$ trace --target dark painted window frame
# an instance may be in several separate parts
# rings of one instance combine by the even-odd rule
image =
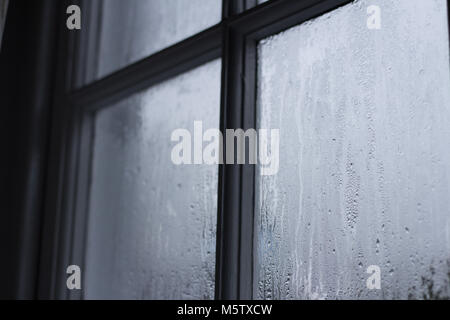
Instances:
[[[51,149],[49,161],[52,170],[48,170],[45,211],[43,226],[38,293],[39,298],[83,299],[83,290],[71,291],[66,289],[66,267],[71,264],[84,265],[86,218],[88,209],[92,144],[93,116],[94,112],[136,92],[219,57],[222,57],[222,74],[220,120],[220,129],[224,132],[226,128],[256,128],[256,47],[259,40],[313,18],[353,1],[350,0],[273,0],[254,7],[256,0],[223,0],[223,19],[219,24],[103,78],[78,89],[76,87],[86,75],[75,74],[76,67],[89,63],[90,54],[84,44],[95,41],[95,30],[80,40],[79,32],[66,30],[60,34],[59,49],[60,58],[57,63],[56,90],[52,119],[54,124],[51,134]],[[255,167],[251,165],[219,165],[219,172],[215,299],[252,299],[253,261],[253,246],[254,182]],[[98,14],[97,9],[87,10],[89,0],[63,0],[60,5],[61,15],[65,18],[65,8],[70,4],[79,3],[84,13]],[[85,53],[79,60],[75,54],[78,50]]]

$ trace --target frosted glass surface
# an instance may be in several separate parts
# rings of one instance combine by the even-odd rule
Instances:
[[[88,238],[84,292],[86,299],[214,299],[218,167],[213,165],[174,165],[171,160],[172,147],[177,143],[170,141],[172,130],[183,128],[193,131],[193,120],[202,120],[204,128],[219,127],[221,61],[216,60],[140,93],[99,112],[96,116],[96,121],[88,231]]]
[[[222,5],[221,0],[128,0],[102,0],[102,14],[97,66],[97,77],[102,77],[116,70],[208,28],[213,25],[220,22]]]
[[[257,176],[254,269],[254,297],[261,299],[280,299],[449,298],[450,272],[450,84],[447,12],[446,0],[376,0],[381,9],[381,30],[366,28],[367,8],[374,1],[358,1],[262,41],[259,45],[258,90],[257,96],[258,126],[262,128],[280,128],[280,169],[277,176]],[[381,290],[369,290],[366,285],[369,265],[378,265],[381,270]]]

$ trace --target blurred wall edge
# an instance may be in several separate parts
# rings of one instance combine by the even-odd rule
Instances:
[[[3,32],[4,23],[6,18],[7,9],[8,5],[8,0],[0,0],[0,49],[1,47],[1,43]]]
[[[0,175],[1,188],[0,215],[0,299],[32,299],[37,297],[38,284],[40,243],[45,191],[45,180],[47,168],[48,141],[51,125],[50,121],[53,83],[55,69],[57,33],[63,29],[58,27],[58,3],[53,0],[15,0],[9,2],[0,55],[0,101],[2,115],[0,116],[1,140]],[[5,2],[0,0],[0,20],[3,26],[3,13]]]

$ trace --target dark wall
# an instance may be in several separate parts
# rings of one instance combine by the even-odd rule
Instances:
[[[1,183],[0,220],[0,299],[31,299],[36,297],[42,220],[44,204],[47,165],[51,112],[55,70],[57,33],[60,29],[58,25],[58,1],[50,0],[12,0],[9,5],[0,55],[0,97],[1,115],[0,120],[1,136],[0,179]]]

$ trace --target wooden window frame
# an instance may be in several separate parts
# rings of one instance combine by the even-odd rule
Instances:
[[[57,85],[53,101],[53,123],[49,161],[53,169],[48,172],[44,220],[43,224],[38,293],[38,297],[60,299],[83,299],[83,290],[69,291],[65,287],[67,265],[74,264],[84,265],[86,218],[88,208],[92,147],[93,116],[95,112],[137,92],[217,58],[222,58],[220,121],[220,130],[243,128],[256,128],[256,100],[257,45],[259,40],[297,25],[347,4],[353,0],[275,0],[256,5],[255,0],[223,0],[222,21],[216,25],[87,85],[79,87],[86,75],[75,72],[88,62],[95,52],[88,52],[87,43],[96,42],[96,27],[88,34],[66,30],[60,34],[58,52],[60,56],[57,67],[56,81]],[[253,299],[253,233],[255,185],[254,181],[255,165],[219,164],[215,299]],[[96,1],[84,0],[73,1],[63,0],[60,5],[61,16],[65,17],[65,7],[78,2],[85,14],[98,14],[98,10],[85,10]],[[75,52],[85,52],[76,56]]]

